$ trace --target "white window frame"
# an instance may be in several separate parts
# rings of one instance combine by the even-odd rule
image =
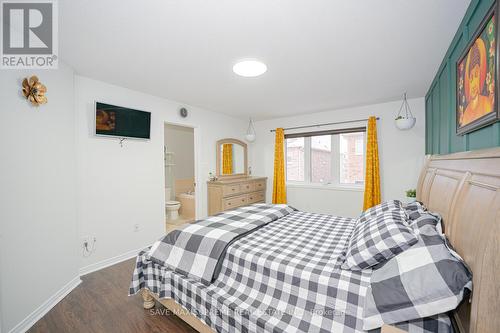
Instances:
[[[344,190],[348,190],[363,191],[364,187],[364,182],[361,184],[348,184],[340,183],[340,134],[333,134],[331,137],[331,171],[332,179],[330,182],[322,183],[315,183],[311,181],[312,176],[311,171],[312,170],[311,166],[312,162],[311,157],[311,136],[304,137],[304,181],[289,181],[287,174],[288,169],[285,164],[285,173],[286,185],[292,187],[315,188],[322,188]],[[365,158],[366,150],[366,133],[365,131],[363,150],[363,155]],[[287,152],[288,146],[287,148],[286,137],[284,142],[285,160],[288,155]],[[364,161],[363,166],[363,174],[365,174],[366,163]]]

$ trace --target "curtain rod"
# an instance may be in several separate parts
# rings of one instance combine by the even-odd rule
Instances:
[[[327,123],[317,124],[313,125],[301,126],[293,127],[283,128],[283,130],[290,130],[306,128],[314,127],[318,127],[332,125],[342,124],[356,122],[367,121],[368,119],[369,118],[366,118],[362,119],[354,120],[337,122]],[[274,132],[276,131],[275,129],[271,129],[270,132]],[[376,116],[376,120],[378,120],[381,118],[377,117]]]

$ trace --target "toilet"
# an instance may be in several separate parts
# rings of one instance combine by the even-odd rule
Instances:
[[[175,220],[179,218],[179,216],[178,212],[181,205],[179,201],[167,201],[166,204],[167,220]]]
[[[165,206],[166,208],[167,220],[176,220],[180,217],[178,212],[182,204],[178,201],[170,200],[171,194],[171,189],[169,188],[165,188],[165,195],[166,201]]]

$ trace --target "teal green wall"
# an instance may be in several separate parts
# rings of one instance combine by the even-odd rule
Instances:
[[[476,131],[460,136],[456,135],[456,96],[455,92],[456,82],[456,62],[495,0],[472,0],[470,5],[454,38],[426,95],[426,154],[445,154],[455,152],[500,146],[500,121]]]

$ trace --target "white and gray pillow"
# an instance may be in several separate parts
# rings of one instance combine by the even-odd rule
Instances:
[[[441,234],[442,232],[441,217],[438,213],[429,212],[423,204],[417,201],[414,201],[404,206],[405,211],[408,217],[409,225],[416,229],[420,229],[426,225],[430,225],[436,228],[436,230]]]
[[[381,203],[368,209],[361,214],[358,219],[357,223],[361,223],[366,221],[371,218],[376,217],[376,216],[384,213],[385,212],[396,210],[402,210],[403,208],[403,204],[398,200],[390,200]]]
[[[363,329],[368,330],[380,327],[384,324],[391,324],[435,315],[455,309],[472,287],[472,275],[463,261],[447,244],[445,237],[432,224],[426,224],[419,228],[418,242],[410,248],[396,256],[372,272],[370,285],[365,296]]]
[[[417,238],[414,230],[410,227],[406,221],[406,214],[403,209],[396,209],[383,212],[362,221],[358,221],[349,241],[345,255],[345,260],[341,267],[342,269],[357,270],[363,270],[379,264],[388,260],[407,249],[417,242]]]

